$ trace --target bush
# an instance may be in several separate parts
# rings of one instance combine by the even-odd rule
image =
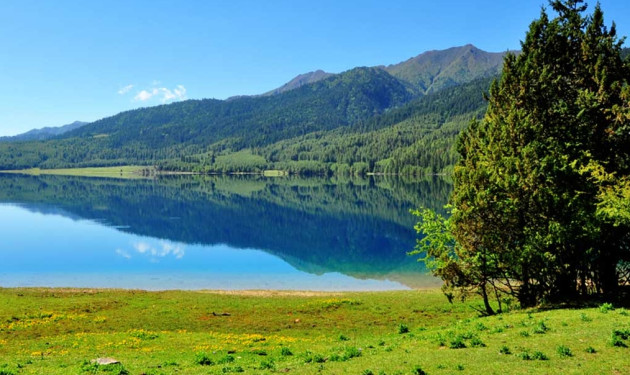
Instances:
[[[537,351],[533,353],[532,358],[536,360],[548,360],[549,358],[543,353],[539,351]]]
[[[401,323],[398,328],[398,333],[400,334],[404,334],[409,332],[409,330],[408,326],[402,323]]]
[[[350,339],[346,336],[342,334],[340,335],[339,336],[339,340],[342,341],[349,341]]]
[[[417,375],[426,375],[427,373],[419,366],[415,366],[412,371],[412,374]]]
[[[475,337],[473,337],[470,342],[470,345],[473,347],[484,347],[486,346],[479,338]]]
[[[624,342],[630,338],[630,329],[628,330],[622,330],[616,329],[612,331],[611,340],[611,345],[615,347],[627,347],[627,344]]]
[[[292,356],[293,354],[291,350],[287,347],[282,347],[281,351],[281,355],[284,356]]]
[[[523,352],[519,354],[519,357],[523,360],[531,360],[532,358],[528,352]]]
[[[572,357],[573,355],[573,354],[569,348],[563,345],[559,346],[558,345],[557,350],[558,354],[562,357]]]
[[[587,347],[585,351],[588,353],[592,353],[590,354],[596,353],[596,351],[592,346],[588,346],[590,347]]]
[[[347,347],[342,358],[344,361],[352,358],[359,357],[362,355],[361,350],[360,350],[355,347]]]
[[[466,348],[466,346],[462,337],[462,336],[457,335],[454,339],[450,341],[449,346],[449,348],[453,349],[457,349]]]
[[[218,360],[218,363],[221,364],[226,364],[234,362],[235,359],[234,356],[230,355],[226,355]]]
[[[603,303],[603,304],[599,306],[599,308],[600,312],[605,313],[609,313],[607,312],[612,311],[614,310],[614,306],[610,303]]]
[[[275,364],[273,360],[271,359],[260,362],[259,370],[265,370],[269,369],[271,370],[275,368]]]
[[[534,333],[537,334],[545,334],[549,329],[546,325],[544,321],[540,321],[534,329]]]
[[[502,346],[499,351],[500,354],[510,355],[511,353],[510,349],[506,346]]]
[[[215,364],[213,360],[204,352],[201,352],[196,354],[195,359],[195,363],[205,366],[213,365]]]

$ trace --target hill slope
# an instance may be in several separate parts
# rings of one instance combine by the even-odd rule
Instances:
[[[307,84],[316,82],[325,79],[335,74],[325,72],[321,70],[310,72],[299,75],[280,87],[270,91],[262,95],[274,95],[278,94],[295,89]]]
[[[83,167],[132,164],[155,165],[163,169],[205,172],[253,172],[268,169],[281,169],[299,173],[326,174],[330,172],[360,174],[367,172],[412,173],[444,171],[455,159],[450,147],[455,136],[471,118],[479,115],[485,107],[481,95],[490,82],[473,78],[488,76],[497,71],[503,54],[489,54],[469,45],[446,50],[428,52],[406,62],[386,67],[358,68],[334,75],[319,71],[300,76],[268,95],[233,98],[229,100],[192,100],[123,112],[67,132],[51,140],[38,142],[0,143],[0,169]]]
[[[455,86],[481,78],[497,75],[501,70],[505,53],[491,53],[483,51],[470,44],[460,47],[455,47],[439,51],[428,51],[401,63],[384,67],[387,72],[400,79],[409,83],[414,87],[424,93],[428,93],[438,91],[444,88]]]
[[[70,124],[57,127],[46,127],[39,129],[34,129],[24,133],[13,136],[5,137],[0,137],[0,142],[5,141],[22,141],[43,140],[50,139],[54,137],[68,132],[81,127],[88,124],[87,122],[76,121]]]

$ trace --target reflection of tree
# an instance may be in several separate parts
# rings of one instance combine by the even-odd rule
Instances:
[[[413,247],[415,237],[412,228],[413,218],[407,210],[419,206],[441,207],[446,200],[451,185],[440,180],[420,181],[378,178],[364,180],[266,179],[255,177],[196,176],[134,181],[54,176],[13,176],[0,176],[0,201],[25,203],[29,207],[54,207],[81,218],[98,218],[122,231],[185,243],[215,244],[224,243],[234,247],[262,249],[285,259],[297,268],[314,273],[335,271],[358,275],[382,274],[394,271],[417,270],[419,266],[404,254]]]

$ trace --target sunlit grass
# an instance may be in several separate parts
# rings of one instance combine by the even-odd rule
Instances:
[[[49,374],[110,373],[150,374],[247,373],[289,372],[299,374],[338,373],[408,374],[415,373],[440,374],[546,374],[561,371],[565,374],[629,373],[630,319],[623,309],[607,308],[605,313],[598,308],[516,311],[493,317],[480,317],[466,304],[449,304],[438,291],[412,291],[365,293],[281,293],[267,292],[227,293],[175,291],[162,292],[62,289],[0,289],[0,370],[7,374]],[[122,366],[109,368],[91,364],[91,360],[100,357],[111,357],[121,361]]]
[[[74,176],[93,177],[130,178],[146,178],[147,172],[148,170],[149,174],[155,174],[153,167],[143,166],[118,166],[114,167],[100,167],[78,168],[52,169],[46,169],[34,168],[19,170],[14,170],[0,171],[0,173],[22,174],[38,176],[41,175],[55,175]]]

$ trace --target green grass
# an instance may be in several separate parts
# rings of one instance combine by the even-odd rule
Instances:
[[[413,291],[361,293],[259,292],[205,292],[183,291],[150,292],[138,291],[28,288],[24,289],[0,289],[0,374],[173,374],[273,373],[314,374],[324,373],[375,374],[545,374],[559,372],[566,374],[629,374],[630,318],[619,309],[602,312],[597,308],[513,311],[502,315],[482,318],[467,304],[449,304],[438,291]],[[99,366],[89,361],[99,357],[112,357],[121,361],[121,365]],[[522,331],[533,332],[527,336],[520,335]]]
[[[35,168],[20,170],[0,171],[0,173],[22,174],[39,176],[37,175],[57,175],[72,176],[95,177],[126,178],[143,178],[143,172],[148,170],[153,174],[155,173],[153,167],[141,166],[117,166],[115,167],[100,167],[78,168],[54,169],[45,169]]]

